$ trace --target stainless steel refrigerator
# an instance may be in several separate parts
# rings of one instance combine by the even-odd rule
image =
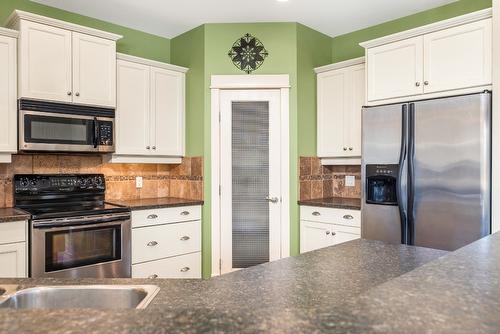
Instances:
[[[363,190],[362,209],[362,237],[394,243],[401,243],[445,250],[454,250],[490,234],[491,227],[491,92],[373,107],[363,107],[362,170]]]

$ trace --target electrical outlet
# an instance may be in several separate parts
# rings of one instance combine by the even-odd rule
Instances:
[[[143,178],[139,176],[137,176],[136,179],[136,188],[138,188],[138,189],[143,187]]]
[[[346,174],[345,181],[345,186],[348,187],[354,187],[355,185],[355,176],[347,175]]]

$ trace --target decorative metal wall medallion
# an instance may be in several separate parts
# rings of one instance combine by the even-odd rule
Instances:
[[[235,66],[248,74],[257,69],[261,66],[265,59],[269,54],[260,40],[248,33],[236,41],[231,48],[228,54],[232,61]]]

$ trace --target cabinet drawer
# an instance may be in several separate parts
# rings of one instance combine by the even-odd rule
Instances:
[[[13,243],[18,242],[22,242],[26,241],[26,235],[27,221],[19,221],[17,222],[8,222],[0,224],[0,244]]]
[[[201,220],[201,206],[197,206],[189,206],[166,208],[134,211],[132,211],[132,228],[138,227],[181,222],[186,221]]]
[[[341,232],[337,231],[333,231],[331,235],[329,236],[330,240],[329,245],[335,245],[361,238],[359,234],[354,234]]]
[[[132,264],[139,263],[184,254],[201,251],[201,221],[180,223],[154,226],[132,229]]]
[[[201,252],[178,256],[164,259],[132,265],[132,278],[182,278],[186,279],[191,278],[201,278]]]
[[[360,211],[354,210],[350,210],[330,208],[316,207],[305,206],[301,206],[300,211],[300,219],[303,220],[318,222],[333,224],[337,224],[360,228],[361,224],[361,216]]]

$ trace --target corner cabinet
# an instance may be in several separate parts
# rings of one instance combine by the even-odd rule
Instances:
[[[365,98],[365,71],[364,58],[361,58],[326,66],[316,69],[317,76],[317,153],[323,164],[360,164],[361,150],[361,111]]]
[[[17,41],[18,31],[0,28],[0,119],[0,163],[11,163],[11,155],[17,152],[17,61]]]
[[[485,90],[490,90],[492,82],[492,29],[491,8],[461,16],[360,44],[366,48],[367,78],[367,105],[374,105],[400,102],[410,100],[416,100],[479,92]]]
[[[179,163],[184,154],[185,138],[185,78],[186,68],[126,55],[118,54],[117,69],[117,99],[116,122],[116,153],[108,156],[109,162],[126,163]]]
[[[116,104],[116,42],[121,36],[17,10],[9,17],[8,26],[20,31],[19,42],[19,98],[35,99],[58,102],[108,107],[114,108]]]

